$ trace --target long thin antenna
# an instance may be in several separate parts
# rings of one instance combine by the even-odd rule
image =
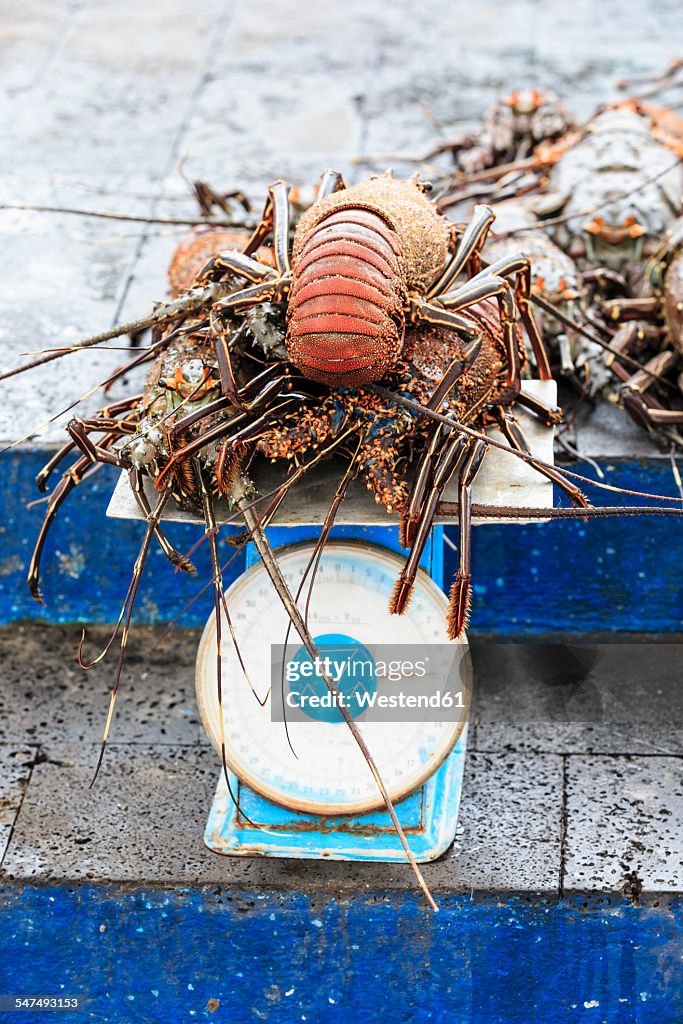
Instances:
[[[320,654],[278,565],[257,516],[251,511],[243,508],[244,517],[265,568],[310,657],[318,664],[323,664]],[[321,675],[330,692],[335,696],[337,705],[375,780],[393,824],[395,830],[418,882],[432,910],[438,913],[438,907],[433,898],[414,855],[411,850],[382,777],[355,721],[341,699],[339,690],[328,674],[322,671]],[[237,477],[234,493],[238,507],[244,500],[246,493],[246,485],[242,476]]]

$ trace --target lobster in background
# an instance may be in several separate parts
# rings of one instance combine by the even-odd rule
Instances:
[[[657,275],[642,272],[647,260],[661,252],[660,241],[683,208],[683,120],[671,110],[630,99],[599,108],[585,127],[539,141],[530,157],[488,171],[490,195],[505,194],[521,175],[526,195],[516,201],[533,222],[519,223],[505,234],[506,243],[526,250],[525,237],[530,236],[529,250],[538,249],[539,232],[575,261],[580,281],[572,310],[563,309],[552,289],[538,289],[534,298],[542,309],[548,300],[570,319],[583,321],[584,330],[570,330],[571,350],[560,332],[559,370],[573,378],[575,367],[583,369],[579,384],[588,393],[600,393],[620,403],[638,423],[680,445],[683,440],[674,428],[683,421],[679,384],[680,362],[669,342],[671,313],[677,302],[673,275],[652,284]],[[440,182],[439,209],[462,208],[469,182],[483,175],[449,177]],[[668,320],[656,316],[668,308]],[[610,351],[597,358],[599,347]],[[535,182],[527,182],[528,174],[535,173]],[[653,286],[659,290],[659,297],[652,295]]]

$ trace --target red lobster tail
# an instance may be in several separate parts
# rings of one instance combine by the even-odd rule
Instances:
[[[413,581],[406,580],[402,572],[395,584],[390,600],[389,607],[390,614],[403,614],[408,608],[413,591]]]
[[[403,273],[401,267],[401,245],[397,235],[378,214],[366,209],[351,207],[334,211],[314,226],[304,238],[295,269],[295,281],[290,298],[287,345],[291,361],[309,378],[333,386],[358,386],[381,378],[399,357],[403,342]]]
[[[227,496],[231,494],[238,470],[245,454],[246,445],[239,443],[232,443],[229,439],[221,443],[219,448],[216,462],[215,473],[216,482],[219,490],[223,495]]]
[[[398,526],[399,536],[399,542],[401,546],[406,549],[412,547],[417,532],[418,522],[417,517],[404,512],[400,517]]]
[[[449,597],[450,607],[447,623],[448,639],[453,640],[458,639],[469,624],[471,605],[471,575],[463,575],[458,571],[451,588]]]

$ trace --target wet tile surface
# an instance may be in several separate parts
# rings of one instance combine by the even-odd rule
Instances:
[[[110,746],[96,785],[89,789],[99,750],[94,744],[63,745],[58,753],[37,765],[2,870],[7,878],[46,879],[188,880],[196,876],[204,856],[201,822],[208,811],[213,784],[213,752],[205,749],[127,744]]]
[[[567,827],[565,889],[587,890],[625,888],[627,894],[636,894],[641,885],[645,891],[680,891],[683,887],[683,759],[653,756],[649,757],[600,757],[570,758],[567,771]]]
[[[9,840],[27,788],[37,750],[25,745],[17,746],[0,742],[0,865],[5,854]]]
[[[513,754],[473,754],[468,755],[460,818],[454,845],[447,855],[444,869],[454,878],[475,889],[495,891],[509,889],[537,891],[556,891],[559,884],[562,794],[562,758],[552,755],[534,755],[521,758]]]
[[[31,626],[0,631],[0,742],[35,742],[48,753],[65,743],[95,744],[101,740],[116,668],[116,650],[87,673],[76,663],[81,627],[49,627]],[[110,739],[114,742],[195,744],[203,740],[194,693],[194,673],[198,632],[180,629],[165,637],[163,628],[153,629],[135,628],[130,636]],[[88,627],[84,657],[94,659],[108,642],[111,629]]]
[[[305,885],[330,891],[380,887],[403,888],[413,885],[410,869],[403,865],[330,863],[222,857],[203,847],[202,836],[219,771],[219,760],[211,749],[139,744],[111,745],[94,788],[88,788],[99,753],[98,746],[62,744],[52,755],[37,765],[1,872],[8,878],[213,882],[281,887]],[[458,836],[452,849],[437,862],[423,868],[430,887],[459,891],[501,889],[551,891],[558,886],[561,764],[559,757],[532,757],[523,765],[510,756],[473,755],[469,760]]]
[[[20,627],[1,633],[3,673],[0,684],[0,748],[6,753],[5,786],[11,827],[29,771],[27,759],[36,761],[3,864],[4,874],[17,878],[58,878],[189,882],[199,881],[276,888],[302,886],[325,892],[413,887],[408,866],[219,857],[204,847],[202,838],[219,771],[219,760],[208,745],[198,720],[193,689],[197,631],[177,631],[169,636],[163,627],[132,630],[128,684],[124,687],[102,771],[93,789],[88,788],[97,759],[113,664],[107,661],[87,676],[73,661],[79,631],[57,627]],[[647,891],[683,889],[681,862],[681,757],[654,755],[642,745],[629,755],[615,753],[615,731],[580,722],[520,727],[496,723],[501,713],[494,685],[483,685],[477,703],[478,729],[471,732],[457,837],[444,857],[423,869],[434,890],[559,892],[561,887],[586,891],[623,888],[631,871]],[[519,709],[534,706],[533,678],[521,672],[512,691]],[[670,721],[658,727],[652,720],[646,730],[652,747],[671,741]],[[509,678],[509,656],[497,665],[490,648],[488,675]],[[638,737],[635,709],[623,727],[629,740]],[[647,663],[648,652],[642,645],[631,645]],[[91,638],[102,645],[107,635],[100,629]],[[665,675],[667,651],[663,653],[659,668]]]
[[[568,754],[594,753],[683,755],[683,645],[676,643],[579,642],[497,643],[491,639],[473,638],[473,660],[475,671],[475,749],[485,751],[550,752]]]

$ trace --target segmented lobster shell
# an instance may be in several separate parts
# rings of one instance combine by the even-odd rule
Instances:
[[[326,384],[353,386],[379,379],[398,360],[403,342],[403,303],[405,284],[402,269],[402,247],[397,233],[373,210],[350,207],[327,215],[303,237],[289,307],[288,349],[292,362],[310,378]]]

